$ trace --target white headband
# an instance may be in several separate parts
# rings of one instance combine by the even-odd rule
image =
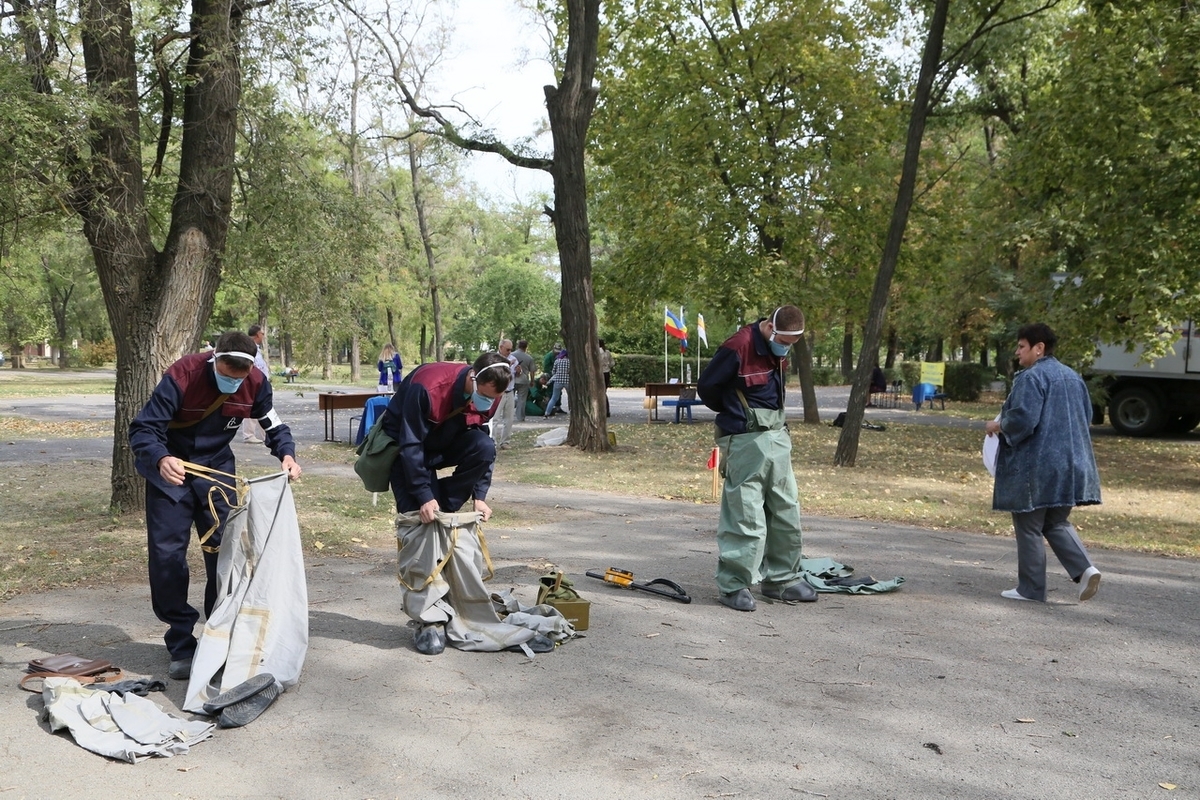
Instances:
[[[255,360],[255,356],[241,351],[229,351],[227,352],[215,352],[210,360],[211,361],[221,357],[234,358],[245,360],[253,364]]]
[[[779,330],[776,324],[775,320],[781,307],[778,307],[772,315],[771,322],[775,335],[799,336],[804,333],[804,328],[794,331],[789,331]]]
[[[510,365],[506,362],[499,362],[487,366],[477,371],[475,375],[475,379],[477,382],[482,373],[494,368],[499,368],[510,369]]]

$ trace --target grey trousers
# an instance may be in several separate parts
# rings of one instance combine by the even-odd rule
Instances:
[[[1046,597],[1046,554],[1043,536],[1073,581],[1077,582],[1092,562],[1074,527],[1068,519],[1072,506],[1037,509],[1029,512],[1011,513],[1017,540],[1018,564],[1018,583],[1017,590],[1023,597],[1044,602]]]

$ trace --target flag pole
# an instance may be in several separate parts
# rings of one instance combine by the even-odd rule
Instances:
[[[664,379],[663,383],[665,384],[669,382],[669,367],[668,344],[668,335],[664,324]],[[665,315],[664,317],[664,321],[665,323]]]
[[[680,353],[680,374],[679,378],[680,384],[683,384],[685,379],[684,364],[685,359],[684,348],[681,346]],[[684,308],[681,304],[679,319],[686,332],[686,324],[684,312]]]

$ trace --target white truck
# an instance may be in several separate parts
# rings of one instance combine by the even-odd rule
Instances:
[[[1101,345],[1089,372],[1101,379],[1108,395],[1108,414],[1111,425],[1121,434],[1143,437],[1161,433],[1180,434],[1190,431],[1200,424],[1200,324],[1190,320],[1174,329],[1178,335],[1170,354],[1151,361],[1142,361],[1142,347],[1127,353],[1123,346]],[[1102,424],[1104,410],[1097,405],[1094,409],[1093,423]]]

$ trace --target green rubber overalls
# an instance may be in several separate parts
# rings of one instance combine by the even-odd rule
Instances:
[[[782,589],[802,579],[800,565],[802,541],[797,487],[790,459],[791,443],[783,410],[751,408],[739,391],[747,419],[747,433],[717,437],[716,441],[722,455],[721,468],[725,478],[717,536],[719,554],[716,578],[719,591],[726,595],[759,582]]]

